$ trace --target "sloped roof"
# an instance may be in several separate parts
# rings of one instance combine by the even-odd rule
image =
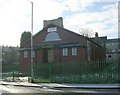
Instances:
[[[37,38],[43,37],[41,36],[43,34],[43,32],[47,32],[47,28],[49,28],[49,27],[57,27],[59,32],[57,33],[62,32],[66,34],[67,37],[68,37],[69,39],[71,39],[72,42],[74,42],[74,39],[78,38],[79,39],[79,38],[87,39],[83,35],[78,34],[74,32],[59,26],[53,24],[48,25],[47,27],[45,27],[40,31],[33,36],[33,43],[35,38],[36,39]],[[27,44],[29,43],[29,46],[30,46],[30,41],[31,39],[28,40],[28,41],[25,42],[25,47],[28,47],[28,45]],[[68,34],[75,36],[74,39],[72,40],[72,38],[70,38]],[[62,37],[62,35],[59,36]],[[63,34],[63,36],[65,35]],[[60,42],[63,43],[63,42]],[[67,34],[67,33],[69,33]],[[66,38],[66,37],[65,37]],[[69,41],[69,40],[68,40]],[[54,43],[55,43],[55,42]],[[57,42],[56,42],[57,43]],[[35,44],[34,44],[35,45]],[[37,44],[36,45],[37,45]],[[41,45],[42,45],[42,44]]]

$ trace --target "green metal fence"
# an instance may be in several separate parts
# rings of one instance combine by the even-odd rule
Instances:
[[[118,73],[118,69],[120,64],[119,60],[107,60],[103,61],[89,62],[82,62],[68,63],[64,63],[56,64],[58,63],[41,64],[34,64],[34,82],[49,82],[66,83],[118,83],[119,81]],[[32,69],[29,69],[28,74],[30,77],[30,70]]]
[[[19,81],[19,77],[23,76],[23,74],[19,73],[19,64],[9,63],[3,63],[2,66],[2,73],[1,71],[2,76],[2,80],[9,81]]]
[[[52,63],[46,64],[48,63],[44,64],[46,63],[35,64],[33,65],[34,73],[34,82],[46,82],[65,83],[78,83],[82,84],[97,83],[120,83],[119,76],[118,78],[119,74],[120,60],[116,59],[117,60],[107,60],[103,61],[87,62],[83,62],[65,63]],[[31,68],[29,64],[29,67],[28,72],[25,74],[23,74],[19,73],[19,64],[6,64],[2,65],[2,76],[4,80],[15,81],[20,77],[25,76],[31,77]]]
[[[12,72],[19,71],[19,64],[9,63],[3,63],[2,66],[2,71],[3,73],[8,72]]]

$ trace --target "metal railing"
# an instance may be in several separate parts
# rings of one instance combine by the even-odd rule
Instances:
[[[34,82],[45,82],[50,83],[48,82],[65,83],[72,83],[89,84],[93,84],[98,83],[96,84],[109,83],[120,83],[119,74],[118,70],[120,65],[120,60],[116,59],[117,60],[107,60],[101,61],[87,62],[83,62],[65,63],[52,63],[46,64],[42,63],[38,64],[34,64],[33,68],[34,70],[34,74],[33,78]],[[31,67],[29,66],[28,72],[24,73],[26,74],[19,73],[19,65],[20,64],[16,65],[7,64],[3,66],[2,78],[3,80],[12,81],[19,81],[20,77],[26,77],[30,78],[31,76],[31,71],[30,73]]]
[[[120,64],[119,60],[106,60],[104,61],[88,62],[83,62],[67,63],[63,63],[59,64],[55,63],[43,64],[35,64],[34,67],[34,82],[51,82],[68,83],[99,83],[116,83],[120,82],[118,76],[118,72],[119,64]],[[28,74],[29,76],[29,72],[28,70]]]

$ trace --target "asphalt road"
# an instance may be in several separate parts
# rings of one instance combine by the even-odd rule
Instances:
[[[49,88],[44,87],[46,88],[31,87],[21,87],[17,86],[5,85],[0,85],[0,89],[1,89],[3,94],[1,95],[120,95],[118,92],[118,89],[77,89],[69,88],[71,89],[67,88],[57,88],[53,89]]]

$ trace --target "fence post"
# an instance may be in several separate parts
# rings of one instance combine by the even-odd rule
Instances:
[[[12,76],[12,80],[14,83],[14,72],[13,70],[12,74],[13,78]]]
[[[52,77],[53,73],[52,75],[53,71],[52,73],[53,67],[53,63],[51,63],[50,68],[50,73],[51,79],[50,77],[50,82],[54,82],[52,80],[53,75]]]

